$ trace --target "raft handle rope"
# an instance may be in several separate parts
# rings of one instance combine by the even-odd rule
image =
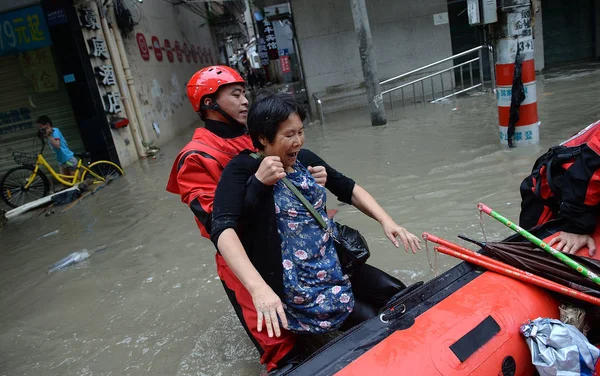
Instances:
[[[479,214],[479,222],[480,228],[482,232],[483,237],[485,242],[487,243],[487,238],[485,234],[483,223],[483,213],[480,209]]]
[[[428,246],[429,242],[429,240],[424,235],[426,253],[430,270],[433,274],[434,272],[434,277],[438,277],[437,256],[438,252],[433,251],[433,263],[430,255],[430,251]]]

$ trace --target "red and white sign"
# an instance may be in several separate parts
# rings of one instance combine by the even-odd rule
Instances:
[[[279,56],[282,73],[287,73],[291,72],[291,68],[289,56],[287,55]]]
[[[163,55],[159,40],[156,36],[152,36],[151,40],[153,49],[155,54],[156,59],[159,61],[159,62],[163,60]]]
[[[145,36],[141,33],[136,33],[136,38],[141,55],[142,59],[146,61],[150,60],[150,55],[148,47]]]
[[[183,53],[181,49],[180,45],[178,41],[175,41],[174,44],[175,53],[176,53],[178,61],[181,62],[183,61]]]
[[[204,64],[208,64],[209,63],[209,59],[208,59],[206,47],[203,47],[201,51],[199,50],[201,62]]]
[[[198,54],[197,47],[192,44],[191,46],[191,50],[192,56],[194,63],[198,63]]]
[[[174,56],[173,51],[171,47],[170,41],[167,39],[165,39],[164,42],[164,47],[167,57],[168,61],[172,63],[174,60]]]
[[[184,43],[183,48],[183,49],[185,56],[187,62],[190,63],[191,61],[191,56],[189,47],[187,43]]]

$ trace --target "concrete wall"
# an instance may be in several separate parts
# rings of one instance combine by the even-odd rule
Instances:
[[[125,46],[141,105],[144,119],[144,126],[156,146],[166,142],[183,129],[199,118],[188,102],[185,89],[188,81],[193,74],[202,67],[216,63],[217,54],[210,28],[205,19],[182,6],[174,6],[163,0],[145,0],[140,4],[136,4],[142,15],[131,36],[124,40]],[[181,63],[174,52],[174,62],[170,63],[163,49],[163,60],[159,62],[151,49],[149,61],[143,60],[135,35],[138,33],[143,33],[149,46],[153,35],[157,37],[164,48],[164,40],[168,39],[174,49],[174,42],[178,41],[182,49],[184,44],[200,47],[201,53],[196,63],[192,56],[188,62],[184,53]],[[158,123],[160,134],[152,127],[154,122]]]
[[[364,92],[363,76],[359,57],[358,46],[349,0],[333,0],[325,2],[316,2],[312,0],[292,0],[292,8],[308,91],[323,97]],[[449,24],[434,26],[433,14],[447,12],[446,0],[413,1],[409,0],[368,0],[367,5],[380,81],[389,78],[452,55]]]

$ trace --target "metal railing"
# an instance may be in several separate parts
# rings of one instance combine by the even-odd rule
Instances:
[[[410,76],[461,57],[478,54],[477,56],[469,60],[435,72],[395,87],[382,91],[382,95],[388,95],[390,106],[393,112],[393,101],[392,94],[400,89],[402,104],[403,108],[405,105],[405,88],[412,87],[413,100],[416,106],[417,101],[417,85],[421,87],[421,93],[419,96],[424,104],[427,101],[434,103],[471,90],[478,88],[485,92],[483,65],[483,49],[487,50],[488,46],[482,45],[427,65],[392,78],[380,82],[381,86],[397,81],[405,79]],[[447,89],[444,88],[444,73],[451,72],[450,90],[452,92],[446,96]],[[473,64],[478,62],[479,68],[479,83],[475,84],[473,74]],[[439,76],[440,79],[441,95],[436,98],[436,91],[434,79]],[[467,65],[470,78],[470,86],[465,89],[465,84],[464,69]],[[455,77],[455,69],[460,69],[460,78],[461,82],[460,89],[456,88]],[[431,92],[426,94],[425,83],[426,79],[431,81]],[[425,98],[430,96],[430,100]]]

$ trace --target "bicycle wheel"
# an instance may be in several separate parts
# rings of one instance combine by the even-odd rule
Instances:
[[[85,168],[81,178],[83,182],[86,179],[93,179],[95,183],[99,183],[107,181],[123,175],[124,173],[120,167],[114,163],[109,161],[96,161]]]
[[[24,188],[34,171],[34,167],[30,166],[16,167],[10,170],[4,175],[0,181],[0,189],[2,198],[5,203],[11,207],[15,208],[46,196],[49,192],[50,188],[50,184],[48,179],[44,173],[38,170],[31,184],[26,188]]]

